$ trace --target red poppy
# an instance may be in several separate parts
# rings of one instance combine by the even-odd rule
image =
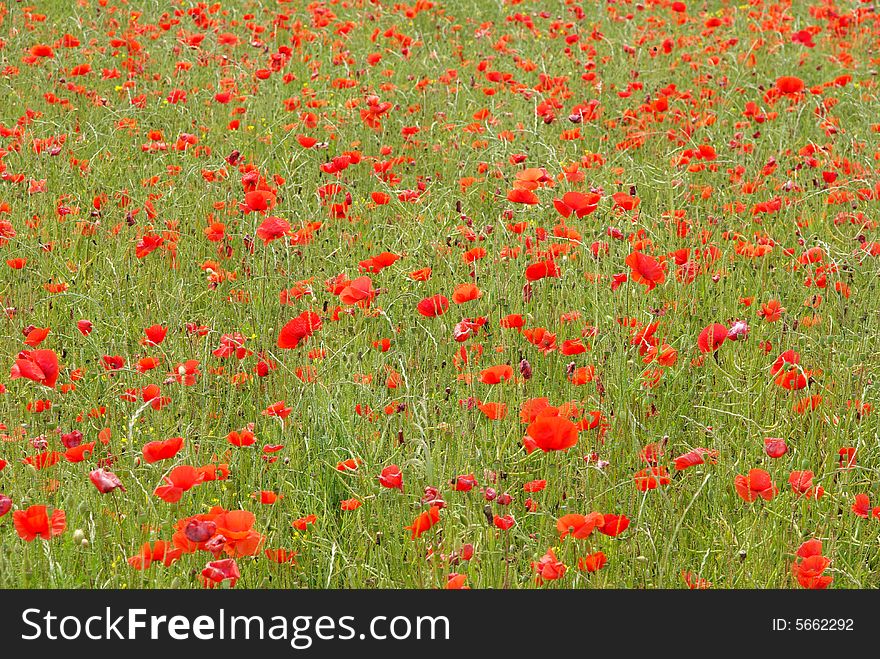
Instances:
[[[59,373],[59,367],[58,358],[55,351],[43,349],[41,350],[21,351],[11,369],[10,379],[25,378],[54,389]]]
[[[737,475],[734,480],[734,486],[739,496],[746,502],[752,502],[759,498],[770,501],[779,491],[773,483],[769,474],[765,471],[761,469],[751,469],[747,476]]]
[[[429,510],[418,515],[411,526],[404,527],[406,530],[410,530],[412,539],[416,539],[439,522],[440,516],[440,506],[432,505]]]
[[[719,323],[714,323],[703,329],[700,334],[697,342],[699,350],[703,353],[710,353],[718,350],[727,338],[728,331],[726,327]]]
[[[560,416],[538,416],[527,428],[524,443],[528,452],[537,448],[545,452],[554,451],[564,451],[576,445],[578,440],[578,431],[576,425],[568,419]]]
[[[579,559],[578,564],[578,568],[582,571],[590,573],[596,572],[607,564],[607,557],[603,552],[599,551]]]
[[[549,581],[561,579],[565,575],[567,568],[556,556],[552,549],[548,549],[546,553],[537,561],[531,563],[532,568],[536,573],[536,584],[540,586]]]
[[[780,93],[791,95],[797,94],[803,91],[805,87],[804,83],[800,78],[791,76],[781,76],[776,81],[776,87]]]
[[[153,463],[174,457],[181,449],[183,445],[183,437],[174,437],[166,440],[149,442],[142,447],[142,454],[146,463]]]
[[[305,342],[313,333],[322,328],[322,318],[312,311],[305,311],[295,318],[286,323],[279,333],[277,341],[277,347],[284,349],[295,349],[301,342]]]
[[[638,490],[644,492],[658,488],[658,487],[667,485],[671,482],[671,478],[668,474],[667,468],[662,466],[656,466],[643,469],[634,475],[634,479]]]
[[[400,467],[394,464],[392,464],[383,468],[378,478],[380,485],[386,488],[403,490],[403,484],[402,473]]]
[[[640,252],[634,251],[626,258],[625,263],[631,268],[630,276],[633,281],[645,285],[648,291],[653,290],[658,284],[662,284],[665,280],[665,271],[659,262],[652,257]]]
[[[187,465],[183,465],[174,468],[168,475],[163,478],[164,485],[160,485],[155,489],[154,494],[168,503],[177,503],[181,498],[183,493],[187,491],[204,480],[204,474],[200,473],[196,468]]]
[[[605,522],[605,517],[600,513],[596,512],[592,512],[586,515],[576,514],[568,514],[558,519],[556,527],[561,540],[570,535],[576,539],[584,539],[590,536],[595,529],[601,529]]]
[[[418,313],[426,317],[434,317],[442,315],[449,309],[449,300],[443,295],[438,294],[431,297],[422,299],[417,306]]]
[[[13,524],[18,536],[29,543],[38,537],[48,540],[63,533],[66,527],[66,513],[60,509],[55,508],[50,516],[45,505],[33,505],[25,510],[18,510],[13,513]]]

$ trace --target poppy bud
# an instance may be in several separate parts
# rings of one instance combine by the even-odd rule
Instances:
[[[573,113],[568,116],[568,120],[572,123],[577,124],[581,123],[582,119],[582,115],[579,113]]]
[[[510,494],[505,492],[497,497],[497,502],[499,505],[506,506],[512,504],[512,498]]]
[[[85,535],[83,529],[76,529],[73,534],[73,538],[74,542],[80,543],[85,539]]]
[[[533,374],[531,365],[528,360],[522,359],[519,365],[519,369],[522,376],[525,380],[530,380]]]
[[[468,543],[463,545],[460,551],[460,559],[466,561],[471,560],[474,554],[474,548],[472,544]]]
[[[4,494],[0,494],[0,517],[2,517],[9,512],[12,507],[13,502],[11,498]]]

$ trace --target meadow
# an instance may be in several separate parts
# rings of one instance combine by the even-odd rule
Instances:
[[[880,17],[873,3],[823,0],[769,2],[364,0],[318,2],[37,0],[0,4],[0,586],[6,588],[876,588],[880,583],[880,450],[877,423],[880,317],[878,210]]]

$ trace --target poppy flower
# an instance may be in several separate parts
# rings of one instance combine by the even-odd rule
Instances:
[[[103,468],[94,470],[89,473],[89,478],[98,491],[102,494],[108,493],[118,488],[124,492],[125,488],[119,478],[111,472]]]
[[[606,514],[605,513],[603,522],[601,525],[597,525],[598,530],[603,534],[612,537],[616,537],[625,531],[629,526],[630,522],[629,518],[624,515]]]
[[[217,585],[226,580],[230,581],[230,586],[234,587],[241,576],[238,566],[234,559],[228,558],[209,562],[201,572],[201,576],[206,586],[212,588]]]
[[[592,512],[587,515],[575,514],[568,514],[558,519],[556,527],[562,541],[569,535],[576,539],[584,539],[590,536],[595,529],[601,529],[605,522],[604,516],[600,513],[596,512]]]
[[[550,260],[545,260],[534,263],[528,266],[525,272],[525,276],[528,281],[538,281],[545,278],[557,278],[561,276],[561,272],[555,262]]]
[[[697,448],[674,459],[675,468],[680,471],[698,465],[703,464],[707,459],[714,464],[718,455],[718,451],[704,448]]]
[[[143,544],[139,553],[127,559],[128,564],[135,569],[140,570],[148,569],[154,563],[161,563],[167,567],[171,565],[181,557],[183,550],[161,540],[152,543],[147,542]]]
[[[286,323],[279,333],[277,341],[277,347],[284,349],[295,349],[301,342],[305,342],[312,334],[321,328],[323,323],[321,318],[316,313],[309,311],[305,311],[295,318]]]
[[[440,516],[440,506],[432,505],[429,510],[418,515],[411,526],[404,527],[406,530],[410,530],[412,534],[410,538],[415,539],[419,538],[422,534],[430,529],[439,522]]]
[[[279,217],[272,216],[265,219],[256,229],[256,236],[262,240],[265,246],[273,241],[282,238],[290,232],[291,226],[287,221]]]
[[[447,582],[444,588],[448,590],[459,590],[470,589],[466,584],[467,575],[458,573],[450,573],[447,577]]]
[[[187,491],[204,480],[204,474],[200,473],[196,468],[186,465],[181,465],[173,469],[168,475],[163,478],[164,485],[160,485],[155,489],[154,494],[158,497],[169,503],[177,503],[181,498],[183,493]]]
[[[765,471],[761,469],[751,469],[747,476],[737,475],[734,480],[734,485],[737,493],[745,502],[752,502],[759,498],[769,501],[779,492],[773,483],[769,474]]]
[[[510,380],[513,376],[513,370],[511,366],[507,365],[498,365],[483,369],[480,373],[480,382],[484,384],[494,385]]]
[[[403,484],[402,473],[400,467],[394,464],[392,464],[383,468],[378,478],[380,485],[386,488],[403,490]]]
[[[554,451],[564,451],[574,446],[578,440],[578,431],[576,425],[568,419],[560,416],[539,416],[527,427],[524,442],[528,452],[537,448],[545,452]]]
[[[626,258],[625,262],[630,268],[630,276],[632,281],[645,285],[647,291],[653,290],[658,284],[662,284],[665,280],[665,272],[660,263],[651,256],[635,251]]]
[[[264,212],[271,209],[275,204],[275,195],[269,191],[263,190],[253,190],[245,194],[245,206],[247,210],[257,212]]]
[[[671,483],[671,478],[668,474],[667,468],[662,466],[655,466],[643,469],[635,474],[634,478],[637,489],[641,492],[646,492]]]
[[[309,525],[314,524],[317,520],[316,515],[312,514],[297,519],[292,522],[292,526],[296,529],[300,531],[305,531]]]
[[[149,442],[142,447],[142,454],[146,463],[153,463],[174,457],[181,449],[183,445],[183,437],[174,437],[166,440],[156,441]]]
[[[372,283],[369,277],[364,276],[354,280],[339,293],[340,302],[347,305],[351,305],[370,300],[374,297],[375,292],[372,287]]]
[[[812,539],[803,543],[798,549],[796,553],[797,558],[792,565],[792,572],[801,587],[808,589],[825,589],[832,583],[833,578],[822,573],[830,566],[831,560],[822,555],[822,542],[816,539]]]
[[[782,76],[777,79],[775,85],[781,94],[792,95],[797,94],[803,91],[805,87],[804,83],[800,78],[791,76]]]
[[[599,551],[588,555],[579,559],[578,564],[578,568],[582,571],[590,573],[596,572],[607,564],[607,557],[603,552]]]
[[[764,450],[767,455],[772,458],[780,458],[788,451],[788,447],[785,441],[779,438],[764,438]]]
[[[21,351],[11,369],[10,379],[26,378],[50,388],[55,388],[59,373],[59,367],[58,358],[55,352],[51,350],[41,349],[42,350]]]
[[[566,193],[561,199],[554,199],[553,203],[555,208],[563,217],[567,218],[574,213],[576,217],[581,218],[596,211],[601,197],[595,193],[590,193],[586,194],[574,191]]]
[[[531,567],[536,574],[536,583],[539,587],[548,581],[557,580],[563,578],[566,572],[567,568],[556,556],[552,549],[548,549],[546,553],[537,561],[531,563]]]
[[[13,513],[13,524],[18,536],[29,543],[38,537],[48,540],[63,533],[66,527],[66,515],[64,511],[56,508],[49,516],[46,506],[40,505],[33,505],[25,510],[18,510]]]
[[[702,330],[698,337],[697,344],[700,352],[705,353],[715,352],[724,342],[727,338],[728,331],[726,327],[719,323],[715,323],[708,326]]]
[[[493,518],[493,525],[497,528],[501,530],[506,531],[512,528],[516,524],[515,520],[512,515],[508,514],[503,516],[500,516],[496,514]]]
[[[438,294],[431,297],[422,299],[417,306],[418,313],[426,317],[434,317],[442,315],[449,309],[449,300],[443,295]]]

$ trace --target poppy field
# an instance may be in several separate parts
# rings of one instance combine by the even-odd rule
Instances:
[[[876,405],[880,382],[880,175],[880,16],[874,3],[853,1],[461,0],[219,1],[34,0],[0,7],[0,588],[876,588],[880,583],[880,449]]]

